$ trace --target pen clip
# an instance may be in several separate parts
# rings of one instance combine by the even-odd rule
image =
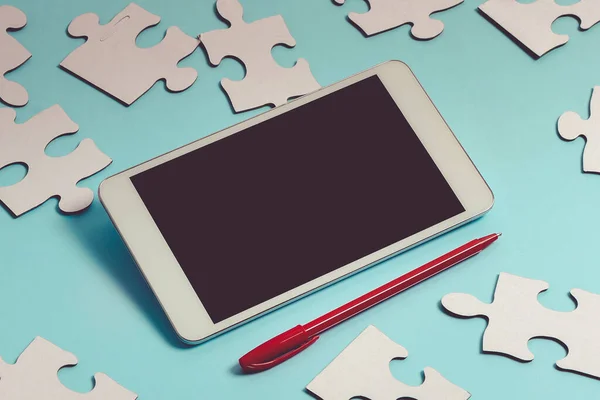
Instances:
[[[239,363],[244,372],[260,372],[271,368],[291,358],[313,344],[318,338],[318,336],[310,337],[302,325],[298,325],[258,346],[239,359]]]
[[[246,372],[259,372],[267,370],[276,366],[284,362],[298,354],[316,342],[319,338],[319,336],[314,336],[308,340],[308,341],[293,349],[271,360],[265,362],[248,364],[243,367]]]

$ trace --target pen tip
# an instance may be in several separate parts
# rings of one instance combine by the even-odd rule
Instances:
[[[499,237],[502,236],[502,233],[497,233],[498,238]]]

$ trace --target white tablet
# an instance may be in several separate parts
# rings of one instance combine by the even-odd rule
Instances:
[[[100,187],[100,199],[180,338],[189,343],[198,343],[398,253],[479,216],[492,208],[493,194],[408,67],[393,60],[108,178]]]

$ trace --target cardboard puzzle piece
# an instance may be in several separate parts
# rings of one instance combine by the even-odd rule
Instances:
[[[64,157],[50,157],[45,154],[45,149],[50,142],[60,136],[77,133],[78,127],[67,115],[58,104],[34,116],[23,124],[15,124],[16,112],[9,108],[0,108],[0,169],[12,164],[19,163],[27,164],[28,170],[25,178],[12,186],[0,187],[0,199],[17,217],[43,203],[53,196],[60,196],[59,207],[63,212],[71,213],[86,209],[92,202],[94,197],[92,190],[75,186],[79,181],[100,171],[113,161],[100,151],[91,139],[84,139],[74,151]]]
[[[566,112],[560,118],[558,124],[558,130],[560,135],[563,139],[571,141],[582,135],[586,138],[583,156],[583,172],[591,172],[600,173],[600,85],[594,88],[590,104],[590,118],[584,121],[576,112]]]
[[[583,0],[571,5],[559,5],[553,0],[539,0],[528,3],[524,3],[517,0],[490,0],[478,7],[481,11],[534,53],[537,57],[541,57],[548,52],[568,42],[570,36],[555,34],[552,30],[552,24],[559,18],[565,16],[572,16],[579,19],[581,30],[587,30],[600,21],[600,3],[596,0]]]
[[[271,52],[274,46],[282,44],[292,48],[296,44],[287,27],[283,18],[279,15],[248,23],[243,20],[243,8],[238,0],[217,0],[217,12],[230,23],[230,28],[211,31],[200,35],[200,39],[207,52],[212,65],[217,66],[226,57],[231,56],[243,63],[247,74],[242,81],[221,80],[221,85],[227,93],[235,111],[239,112],[267,105],[279,106],[286,103],[290,98],[300,96],[316,90],[321,87],[313,76],[307,61],[300,58],[292,68],[281,67],[273,58]]]
[[[371,9],[366,13],[361,14],[357,13],[350,13],[348,17],[365,35],[370,36],[376,34],[407,24],[412,24],[411,34],[418,39],[432,39],[443,33],[444,25],[440,20],[432,19],[431,14],[449,9],[461,4],[464,0],[367,0]],[[336,4],[341,5],[345,3],[345,0],[333,0]]]
[[[0,357],[0,399],[11,400],[39,400],[43,399],[54,400],[136,400],[138,396],[119,385],[105,374],[98,373],[94,376],[95,386],[91,392],[83,394],[72,391],[63,386],[57,375],[59,370],[64,367],[77,365],[77,358],[70,353],[63,350],[41,337],[37,337],[19,357],[14,365],[6,364]]]
[[[373,400],[395,400],[399,399],[430,400],[466,400],[470,398],[470,394],[446,380],[436,371],[430,368],[425,369],[425,382],[419,386],[409,386],[395,379],[390,371],[389,364],[393,359],[406,358],[409,354],[404,348],[394,342],[373,326],[369,326],[330,364],[307,386],[308,390],[323,400],[348,400],[357,398]]]
[[[17,68],[26,62],[31,56],[28,50],[23,47],[18,41],[8,34],[8,30],[17,30],[23,28],[27,22],[26,14],[14,7],[3,4],[0,8],[0,99],[6,103],[13,106],[24,106],[28,101],[28,94],[25,88],[19,84],[9,80],[4,77],[5,74]]]
[[[129,106],[151,88],[158,80],[165,79],[167,88],[175,92],[183,91],[191,86],[197,78],[197,71],[192,68],[179,68],[177,64],[195,51],[199,44],[198,40],[185,34],[178,27],[170,27],[161,43],[151,48],[140,48],[136,46],[136,39],[142,31],[159,23],[161,18],[152,14],[132,2],[107,25],[99,25],[99,19],[96,14],[88,13],[75,18],[68,27],[69,34],[74,37],[86,37],[87,41],[66,57],[59,65]]]
[[[446,295],[442,300],[443,307],[453,314],[464,317],[485,317],[489,321],[483,337],[483,351],[504,354],[523,361],[531,361],[535,358],[528,348],[528,341],[533,338],[551,338],[559,341],[568,348],[568,355],[557,363],[558,368],[600,378],[600,347],[597,342],[600,335],[600,296],[578,289],[571,290],[571,295],[578,305],[577,309],[571,312],[559,312],[547,309],[538,302],[537,298],[540,293],[548,289],[549,285],[542,281],[528,279],[505,273],[501,273],[498,280],[492,304],[483,303],[471,295],[458,293]]]

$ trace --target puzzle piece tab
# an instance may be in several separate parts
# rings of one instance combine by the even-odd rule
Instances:
[[[571,290],[571,294],[578,305],[577,309],[571,312],[557,312],[543,307],[537,300],[538,295],[550,286],[545,282],[523,278],[505,273],[501,273],[498,280],[492,304],[483,303],[471,295],[458,293],[446,295],[442,300],[443,307],[451,313],[464,317],[486,317],[489,321],[483,337],[483,348],[485,352],[505,354],[523,361],[531,361],[535,356],[528,350],[528,341],[533,338],[553,338],[563,343],[568,349],[568,355],[556,364],[562,370],[573,371],[598,378],[600,378],[600,347],[597,342],[600,337],[600,296],[578,289]]]
[[[583,135],[586,139],[583,155],[583,172],[591,172],[600,173],[600,85],[594,88],[590,104],[590,118],[584,121],[576,112],[566,112],[560,118],[558,124],[558,130],[560,135],[563,139],[571,141]]]
[[[0,99],[10,105],[15,106],[24,106],[28,101],[28,94],[25,88],[19,84],[9,80],[4,77],[5,74],[17,68],[26,62],[31,56],[28,50],[23,47],[18,41],[8,34],[8,30],[17,30],[23,28],[27,22],[26,14],[14,7],[3,4],[0,8]]]
[[[95,86],[125,103],[129,106],[151,88],[158,80],[165,79],[167,88],[175,92],[183,91],[191,86],[197,78],[197,71],[192,68],[179,68],[177,64],[195,51],[199,44],[198,40],[185,34],[178,27],[170,27],[161,43],[151,48],[140,48],[136,46],[136,38],[144,29],[157,25],[161,18],[152,14],[132,2],[107,25],[99,25],[99,17],[95,14],[84,14],[74,19],[67,30],[72,37],[86,37],[87,41],[64,59],[60,65]]]
[[[516,0],[490,0],[480,6],[480,10],[504,29],[511,35],[529,49],[539,58],[553,49],[568,42],[570,36],[555,34],[552,30],[552,24],[559,18],[565,16],[574,16],[580,20],[580,26],[581,30],[587,30],[600,21],[600,3],[596,0],[583,0],[571,5],[559,5],[553,0],[539,0],[529,3],[523,3]]]
[[[15,163],[22,163],[28,166],[27,176],[15,185],[0,188],[0,199],[17,217],[43,203],[53,196],[60,196],[59,207],[63,212],[70,213],[80,211],[86,208],[92,203],[94,195],[91,189],[76,187],[77,182],[98,172],[110,164],[112,160],[100,151],[91,139],[84,139],[72,153],[62,157],[50,157],[45,154],[45,149],[50,142],[60,136],[77,132],[79,128],[67,115],[60,106],[56,105],[34,116],[24,124],[15,124],[16,112],[9,108],[0,108],[0,169]]]
[[[243,19],[243,9],[238,0],[217,0],[217,12],[230,23],[230,28],[212,31],[200,35],[200,39],[209,56],[210,61],[215,67],[226,57],[231,56],[243,63],[246,69],[246,77],[240,81],[222,80],[221,85],[227,93],[236,113],[269,104],[276,106],[285,104],[290,98],[300,96],[319,89],[320,86],[311,73],[308,62],[300,58],[292,68],[281,67],[273,58],[271,52],[274,46],[282,43],[292,48],[296,43],[281,16],[274,16],[247,24]]]
[[[357,13],[350,13],[348,17],[365,35],[370,36],[376,34],[407,24],[412,24],[411,34],[418,39],[431,39],[441,34],[444,28],[444,24],[439,20],[433,19],[430,17],[433,13],[446,10],[461,4],[464,0],[367,0],[371,9],[366,13],[361,14]],[[341,5],[345,3],[345,0],[333,0],[336,4]]]
[[[432,400],[466,400],[470,398],[470,394],[446,380],[436,371],[430,368],[425,369],[425,382],[419,386],[410,386],[396,380],[389,369],[389,364],[393,359],[406,358],[409,354],[404,348],[394,342],[373,326],[369,326],[322,372],[307,386],[308,390],[323,400],[348,400],[357,398],[373,400],[394,400],[399,399]]]
[[[127,390],[105,375],[100,373],[95,375],[95,387],[90,393],[82,394],[71,391],[63,386],[57,376],[58,371],[64,367],[77,365],[77,360],[75,356],[63,350],[41,337],[37,337],[20,356],[14,365],[5,364],[0,357],[0,399],[7,400],[39,400],[43,399],[56,400],[137,400],[137,395]]]

